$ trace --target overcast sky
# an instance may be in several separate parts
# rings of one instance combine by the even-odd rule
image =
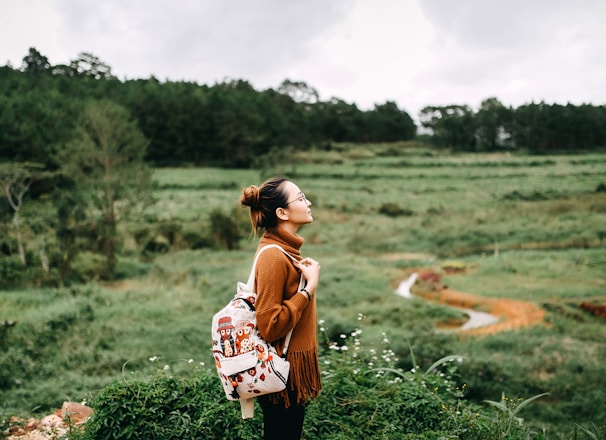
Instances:
[[[112,73],[121,79],[148,78],[153,75],[160,80],[186,80],[209,85],[228,79],[246,79],[258,90],[277,88],[284,79],[303,81],[317,90],[322,100],[336,97],[365,109],[390,99],[416,119],[421,108],[427,105],[466,104],[476,109],[483,99],[495,96],[505,105],[518,106],[528,102],[606,104],[606,0],[135,0],[0,0],[0,64],[19,68],[30,47],[34,47],[53,64],[67,64],[82,52],[92,53],[112,68]]]

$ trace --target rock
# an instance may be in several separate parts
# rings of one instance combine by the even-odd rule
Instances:
[[[64,423],[63,419],[55,414],[51,414],[41,419],[39,423],[39,427],[44,428],[50,428],[50,429],[63,427]]]
[[[52,414],[46,416],[39,420],[33,419],[26,420],[15,418],[11,418],[10,423],[14,425],[7,431],[3,433],[8,435],[7,440],[45,440],[61,438],[66,433],[70,427],[82,425],[93,413],[92,408],[86,406],[75,402],[64,402],[61,408]]]
[[[93,412],[92,408],[75,402],[64,402],[60,411],[59,409],[55,414],[59,415],[64,421],[69,422],[71,421],[72,424],[79,425],[83,423],[91,416]]]

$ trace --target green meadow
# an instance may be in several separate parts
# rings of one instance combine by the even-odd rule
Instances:
[[[89,402],[113,380],[146,379],[162,364],[176,370],[191,362],[211,370],[215,367],[209,352],[211,316],[234,294],[236,282],[247,278],[257,240],[251,235],[246,211],[237,204],[241,188],[274,175],[285,175],[297,183],[312,203],[314,222],[299,231],[306,238],[302,253],[322,262],[322,275],[317,297],[322,345],[361,329],[365,345],[380,347],[387,339],[398,368],[426,367],[447,355],[462,356],[456,379],[464,391],[464,400],[486,407],[486,400],[525,399],[549,392],[525,407],[520,415],[535,431],[546,431],[546,438],[571,438],[577,428],[606,429],[606,319],[585,311],[580,304],[606,305],[606,153],[576,155],[450,154],[413,143],[367,145],[336,145],[329,151],[306,152],[284,164],[263,163],[255,170],[182,168],[154,170],[154,204],[134,219],[121,223],[122,242],[116,282],[108,283],[92,279],[86,284],[58,288],[20,289],[0,292],[0,418],[48,414],[67,400]],[[424,271],[438,274],[441,283],[459,291],[487,297],[531,301],[546,312],[543,324],[484,336],[439,331],[439,323],[464,318],[463,313],[419,298],[404,299],[393,292],[412,272]],[[211,219],[219,213],[235,222],[240,236],[236,250],[220,246],[221,225]],[[137,236],[151,237],[162,246],[142,252]],[[448,264],[465,269],[459,274],[443,270]],[[191,237],[216,237],[204,239],[192,250]],[[92,255],[82,255],[78,264],[85,265]]]

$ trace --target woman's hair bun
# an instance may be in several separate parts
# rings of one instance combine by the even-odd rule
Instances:
[[[254,209],[258,209],[259,205],[260,195],[260,191],[258,187],[252,184],[251,186],[244,188],[240,201],[242,205],[248,206]]]

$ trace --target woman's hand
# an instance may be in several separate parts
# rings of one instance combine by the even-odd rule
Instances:
[[[306,281],[306,285],[305,288],[313,295],[318,286],[320,271],[320,264],[316,261],[311,258],[306,258],[295,262],[295,266],[301,271],[301,273]]]

